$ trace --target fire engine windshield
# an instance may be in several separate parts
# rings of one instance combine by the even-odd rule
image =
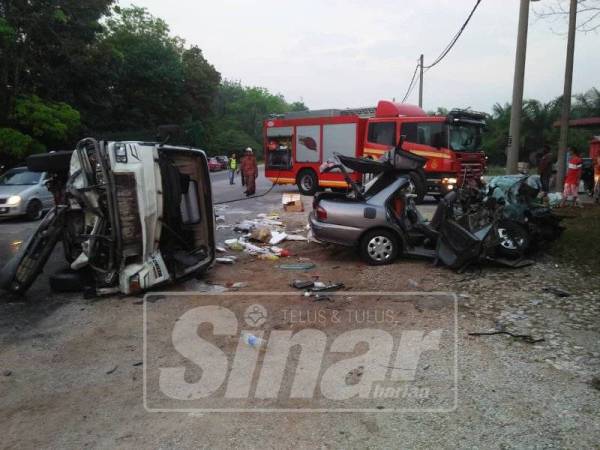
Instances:
[[[482,127],[477,125],[471,124],[460,123],[458,124],[451,124],[450,127],[449,139],[450,143],[450,148],[455,151],[462,152],[475,152],[481,150],[482,138]]]

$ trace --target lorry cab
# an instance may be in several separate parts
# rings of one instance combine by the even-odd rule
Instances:
[[[380,100],[374,117],[368,119],[367,128],[364,138],[364,156],[378,159],[394,147],[399,140],[401,135],[405,135],[404,148],[412,153],[425,157],[428,161],[425,167],[426,180],[423,180],[425,193],[439,198],[455,188],[471,182],[478,182],[485,171],[485,156],[481,148],[483,131],[485,127],[485,115],[469,111],[454,110],[447,116],[429,116],[419,107]]]

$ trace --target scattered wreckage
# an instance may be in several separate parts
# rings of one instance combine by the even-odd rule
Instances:
[[[490,261],[514,267],[530,264],[526,257],[527,252],[533,247],[532,243],[542,236],[549,240],[561,234],[558,220],[548,208],[532,206],[532,194],[520,178],[504,189],[500,183],[483,192],[477,186],[467,187],[450,192],[440,202],[431,221],[426,221],[416,207],[414,189],[409,173],[422,168],[427,159],[402,150],[403,138],[397,146],[380,161],[354,158],[336,154],[337,163],[324,166],[324,171],[341,170],[351,188],[348,193],[322,192],[315,196],[309,222],[314,237],[323,242],[356,247],[364,260],[371,265],[390,264],[400,255],[430,258],[453,269],[462,270],[475,263]],[[348,174],[348,169],[363,174],[372,174],[374,179],[360,187]]]
[[[69,269],[50,276],[52,289],[63,290],[92,289],[97,295],[121,292],[125,294],[135,293],[207,270],[215,261],[215,223],[209,174],[206,155],[201,150],[171,146],[165,144],[136,142],[106,142],[88,138],[79,142],[74,152],[59,152],[30,156],[27,162],[29,170],[50,173],[49,188],[55,198],[55,205],[40,223],[38,229],[21,247],[19,251],[5,266],[0,275],[1,287],[22,295],[42,271],[56,244],[61,241]]]

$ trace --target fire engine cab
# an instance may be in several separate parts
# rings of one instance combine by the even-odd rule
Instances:
[[[486,159],[481,149],[483,131],[485,127],[485,115],[471,111],[453,110],[446,116],[430,116],[417,106],[381,100],[376,108],[338,110],[334,109],[313,111],[294,112],[271,118],[264,122],[265,164],[266,177],[276,184],[296,184],[302,194],[312,195],[321,188],[346,189],[347,185],[340,173],[321,173],[319,169],[322,163],[332,160],[334,153],[350,156],[379,159],[396,145],[401,135],[405,136],[404,149],[427,158],[424,174],[411,174],[420,201],[428,194],[439,198],[449,191],[470,181],[478,181],[485,171]],[[359,181],[359,174],[351,174]]]

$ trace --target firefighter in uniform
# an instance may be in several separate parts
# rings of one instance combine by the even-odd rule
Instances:
[[[241,169],[246,185],[246,190],[244,193],[248,196],[254,195],[256,190],[256,179],[258,176],[258,169],[256,159],[253,153],[253,149],[249,147],[245,150],[245,154],[242,158],[241,163]]]

